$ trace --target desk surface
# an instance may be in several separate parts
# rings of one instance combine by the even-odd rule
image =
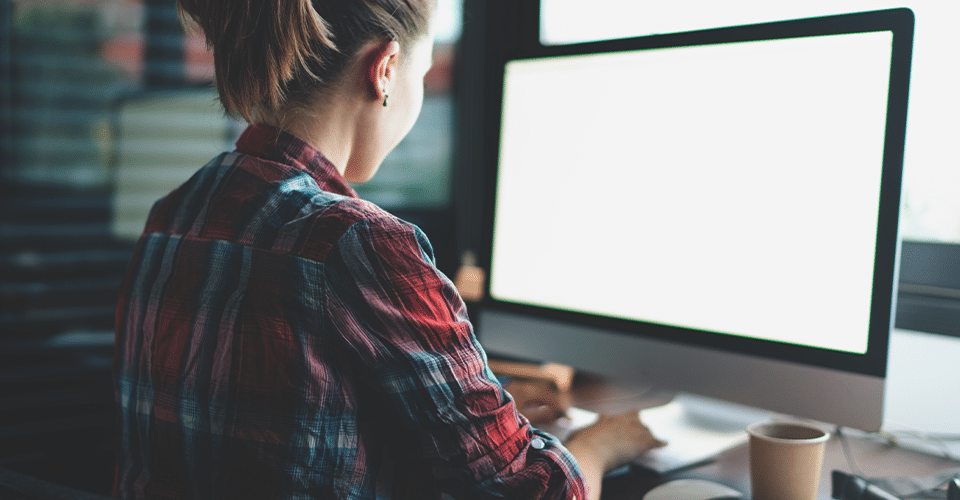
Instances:
[[[941,362],[953,364],[960,358],[960,341],[909,332],[896,332],[891,341],[890,367],[888,375],[888,407],[886,411],[896,421],[910,418],[909,427],[922,427],[925,431],[958,432],[955,416],[960,410],[960,405],[944,405],[937,402],[943,392],[952,390],[960,381],[955,377],[944,377],[948,372],[930,368],[930,356],[940,356]],[[838,436],[834,435],[828,443],[818,499],[827,500],[831,498],[831,473],[834,469],[855,474],[858,467],[868,477],[923,477],[960,467],[960,462],[889,445],[875,438],[847,434],[847,441],[855,466],[851,466]],[[603,500],[638,500],[644,492],[663,481],[676,478],[705,478],[726,484],[750,495],[748,447],[742,446],[723,454],[713,463],[667,477],[659,477],[651,473],[640,471],[604,480]],[[599,379],[578,377],[574,390],[574,404],[590,411],[613,413],[662,404],[669,400],[669,395],[651,392],[645,388],[613,386]],[[949,365],[943,364],[945,371]]]
[[[749,495],[750,489],[748,447],[743,446],[721,455],[714,463],[664,478],[642,471],[604,480],[603,500],[639,500],[644,492],[663,481],[678,478],[703,478],[729,485]],[[857,437],[848,437],[848,444],[857,464],[867,477],[924,477],[948,470],[960,468],[960,463],[887,445],[883,443]],[[819,500],[831,499],[831,471],[836,470],[852,473],[838,437],[833,436],[827,445],[824,467],[818,495]]]

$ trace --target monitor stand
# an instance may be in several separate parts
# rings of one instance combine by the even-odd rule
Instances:
[[[757,409],[684,393],[679,393],[667,404],[645,409],[640,412],[642,420],[656,437],[668,442],[667,446],[652,451],[637,459],[634,464],[665,474],[709,463],[722,453],[747,443],[746,425],[771,418],[771,413]],[[540,426],[544,430],[564,440],[577,430],[591,424],[598,419],[597,413],[572,407],[565,418],[550,426]]]

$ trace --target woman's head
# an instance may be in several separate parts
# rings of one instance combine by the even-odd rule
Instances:
[[[413,47],[428,35],[435,0],[177,0],[181,10],[201,27],[214,53],[217,88],[226,111],[252,122],[262,115],[276,116],[309,104],[319,94],[334,88],[363,50],[373,42],[397,42],[404,47]]]

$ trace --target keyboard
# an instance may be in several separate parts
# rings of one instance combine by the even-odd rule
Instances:
[[[722,453],[747,443],[748,436],[744,429],[749,424],[769,417],[768,413],[681,393],[666,405],[641,410],[639,416],[654,436],[669,443],[664,447],[650,451],[636,460],[633,464],[665,474],[709,463]],[[564,441],[574,432],[595,422],[598,417],[597,413],[577,408],[571,408],[565,417],[550,425],[539,427]]]

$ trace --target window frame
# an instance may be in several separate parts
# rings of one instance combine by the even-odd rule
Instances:
[[[896,328],[960,337],[960,244],[916,241],[905,240],[902,245],[896,316]]]

